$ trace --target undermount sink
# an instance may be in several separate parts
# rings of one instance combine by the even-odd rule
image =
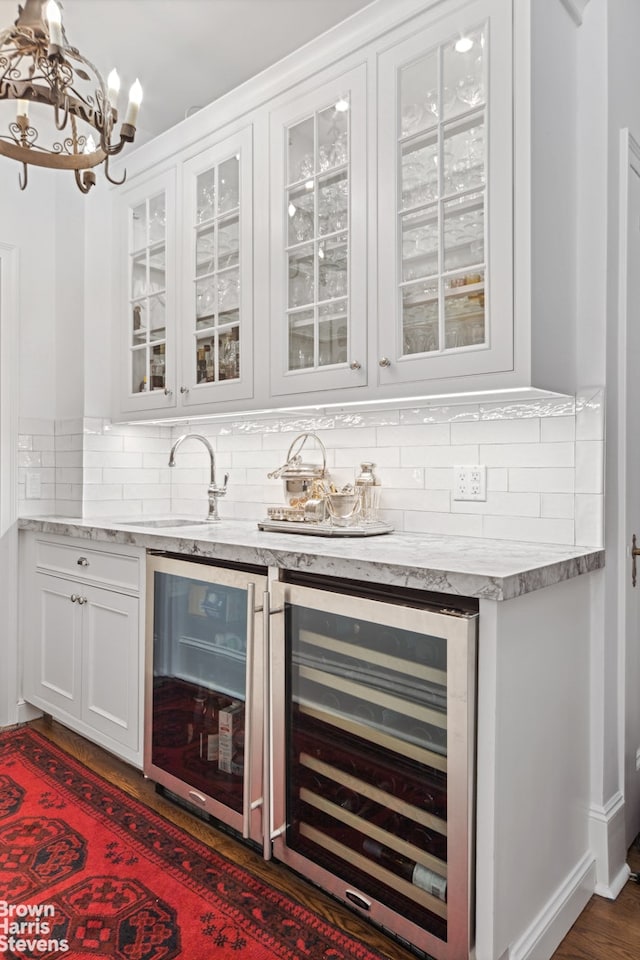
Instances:
[[[140,527],[167,528],[190,526],[200,526],[209,525],[209,521],[195,519],[165,518],[163,519],[125,520],[121,521],[123,525]]]

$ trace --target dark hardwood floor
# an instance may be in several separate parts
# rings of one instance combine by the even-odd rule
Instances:
[[[203,822],[157,794],[153,784],[138,771],[57,723],[45,717],[30,724],[70,754],[104,777],[184,829],[195,837],[324,917],[390,960],[416,960],[412,954],[330,898],[276,862],[266,863],[260,855],[233,838]],[[615,902],[594,896],[551,960],[637,960],[640,940],[640,884],[629,881]],[[633,871],[640,871],[640,852],[635,845],[629,853],[629,865]]]

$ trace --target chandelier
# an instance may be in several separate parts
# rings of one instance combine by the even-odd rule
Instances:
[[[115,69],[109,74],[107,86],[98,71],[78,50],[68,44],[58,4],[53,0],[25,0],[24,6],[18,5],[18,17],[13,26],[0,31],[0,101],[15,102],[15,115],[13,109],[5,132],[0,128],[0,154],[21,162],[20,186],[23,191],[27,187],[29,165],[74,171],[77,187],[86,194],[96,182],[94,167],[104,162],[104,174],[111,183],[123,183],[125,178],[114,180],[109,174],[109,160],[134,139],[142,89],[138,80],[131,87],[127,111],[118,133],[119,139],[114,139],[114,131],[118,120],[117,103],[120,81]]]

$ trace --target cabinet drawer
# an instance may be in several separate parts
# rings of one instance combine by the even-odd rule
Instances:
[[[87,548],[83,541],[64,543],[38,539],[36,543],[36,565],[38,570],[51,572],[87,582],[106,585],[128,591],[138,592],[140,588],[140,559],[136,556]]]

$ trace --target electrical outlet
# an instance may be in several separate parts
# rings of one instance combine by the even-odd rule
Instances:
[[[486,501],[486,465],[456,465],[454,468],[453,500],[461,501]]]

